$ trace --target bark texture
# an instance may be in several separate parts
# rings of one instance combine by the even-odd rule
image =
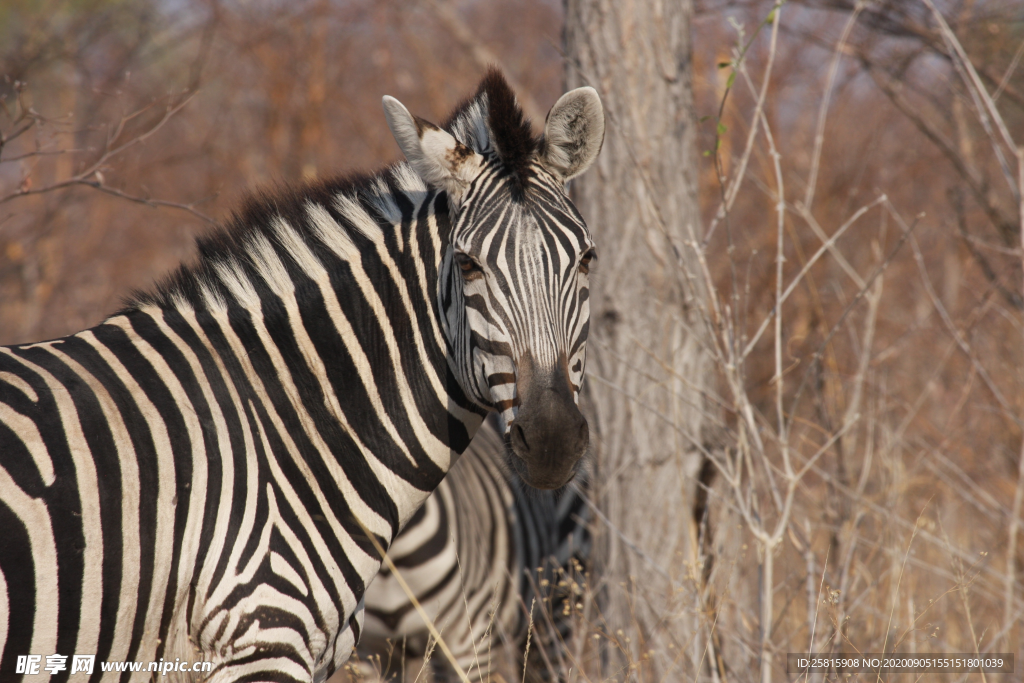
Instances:
[[[595,168],[573,182],[572,197],[595,234],[599,258],[592,276],[592,318],[588,360],[587,398],[592,407],[599,476],[598,503],[611,522],[602,531],[607,592],[605,610],[609,630],[623,629],[618,644],[629,651],[628,657],[611,646],[609,674],[623,681],[622,669],[634,663],[629,680],[671,680],[698,669],[705,638],[695,637],[701,616],[699,552],[693,514],[706,434],[704,399],[708,368],[699,309],[704,294],[693,244],[701,233],[696,195],[696,124],[693,106],[690,31],[692,0],[566,0],[567,87],[590,85],[599,90],[608,118],[604,146]]]

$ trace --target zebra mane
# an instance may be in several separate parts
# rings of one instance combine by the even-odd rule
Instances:
[[[462,103],[446,121],[443,127],[450,132],[461,142],[480,154],[496,156],[505,172],[515,181],[512,185],[514,189],[522,191],[532,175],[531,164],[541,146],[541,139],[533,134],[531,123],[525,116],[508,82],[497,68],[490,67],[474,96]]]
[[[265,244],[287,251],[282,235],[282,222],[303,240],[313,254],[329,248],[309,216],[309,206],[322,206],[350,237],[381,230],[376,222],[378,216],[395,225],[403,219],[394,196],[424,193],[427,188],[406,162],[399,162],[379,171],[314,181],[303,184],[258,190],[247,197],[225,225],[196,240],[198,256],[193,262],[184,264],[150,290],[134,291],[125,301],[119,314],[148,305],[177,309],[202,307],[222,301],[232,285],[258,283],[265,265],[259,253]],[[499,163],[503,173],[512,180],[511,189],[520,196],[533,173],[530,164],[541,146],[503,74],[492,66],[483,79],[475,95],[461,103],[447,119],[444,128],[467,146]],[[356,239],[352,244],[357,248],[364,241]]]
[[[287,244],[289,236],[298,236],[312,254],[317,256],[330,247],[323,238],[323,233],[310,219],[310,207],[322,207],[348,236],[374,237],[370,233],[381,230],[373,214],[383,217],[393,224],[401,222],[401,212],[394,199],[397,192],[426,192],[426,187],[405,163],[397,163],[376,173],[337,177],[295,185],[259,189],[246,197],[241,206],[224,225],[197,239],[197,258],[181,265],[151,290],[135,291],[125,300],[121,313],[148,305],[176,309],[201,307],[221,301],[234,283],[258,283],[261,278],[252,275],[266,275],[265,244],[280,252],[296,251]],[[348,240],[356,249],[364,240]]]

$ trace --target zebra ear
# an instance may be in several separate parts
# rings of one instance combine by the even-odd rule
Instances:
[[[591,87],[581,87],[564,94],[551,109],[546,119],[542,155],[542,161],[546,167],[567,181],[585,171],[595,160],[603,144],[605,127],[603,107],[596,90]]]
[[[457,205],[469,184],[479,172],[483,157],[456,139],[452,135],[423,119],[414,116],[395,98],[386,95],[382,100],[387,122],[401,150],[415,171],[429,187],[445,190],[453,202]]]

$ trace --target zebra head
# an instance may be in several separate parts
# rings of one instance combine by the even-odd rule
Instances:
[[[605,115],[595,89],[583,87],[562,95],[547,116],[543,137],[536,139],[504,77],[492,70],[483,81],[476,96],[458,110],[443,129],[412,115],[394,98],[383,99],[388,124],[410,164],[429,189],[445,193],[452,227],[439,269],[438,306],[449,349],[449,365],[466,394],[483,407],[502,413],[511,464],[526,483],[543,490],[562,487],[573,477],[589,442],[588,424],[578,408],[589,325],[589,267],[595,253],[592,235],[565,192],[565,182],[588,169],[602,148]]]

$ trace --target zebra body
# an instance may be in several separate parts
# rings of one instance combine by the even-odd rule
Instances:
[[[580,384],[588,318],[586,268],[593,242],[564,193],[563,182],[590,164],[599,149],[604,124],[596,94],[590,89],[567,93],[552,110],[543,141],[533,138],[503,77],[493,71],[443,130],[410,115],[396,100],[384,98],[387,120],[408,160],[372,176],[332,181],[252,199],[227,229],[199,242],[199,259],[95,328],[62,339],[0,349],[0,629],[0,680],[13,680],[18,655],[95,654],[97,661],[208,661],[211,681],[321,681],[347,659],[361,631],[363,592],[381,564],[374,542],[386,549],[467,446],[487,411],[500,410],[512,424],[510,460],[532,486],[558,486],[573,475],[586,444],[586,423],[571,403]],[[548,449],[528,448],[560,424],[573,434]],[[148,680],[150,674],[101,674],[98,666],[90,680]],[[68,680],[69,669],[51,679]]]
[[[520,670],[529,621],[542,636],[533,638],[533,651],[546,646],[550,662],[558,662],[557,648],[569,635],[569,622],[559,602],[570,590],[555,588],[589,558],[588,507],[572,487],[561,491],[528,491],[503,461],[504,445],[494,420],[488,420],[442,483],[395,540],[387,555],[440,633],[462,669],[473,680],[486,680],[491,672],[491,655],[506,641],[519,659],[515,666]],[[428,645],[428,629],[395,575],[384,567],[365,592],[366,620],[360,651],[364,656],[380,655],[383,665],[403,643],[409,656],[424,656]],[[456,680],[448,661],[437,651],[431,659],[437,679]],[[576,478],[573,487],[586,485],[582,475]]]

